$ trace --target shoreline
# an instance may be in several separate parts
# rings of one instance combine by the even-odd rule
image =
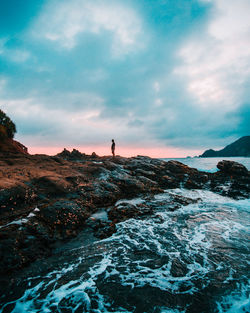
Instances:
[[[64,243],[77,237],[82,230],[87,229],[97,238],[107,238],[116,231],[116,223],[131,218],[138,218],[152,214],[152,209],[145,204],[117,204],[117,201],[124,199],[131,199],[142,196],[150,201],[154,195],[162,193],[166,189],[178,188],[210,190],[234,198],[246,198],[250,189],[250,178],[249,171],[241,164],[231,161],[221,161],[218,165],[219,172],[211,173],[197,170],[174,160],[166,162],[162,160],[143,156],[128,158],[91,155],[85,155],[76,150],[70,152],[66,150],[56,156],[38,155],[32,155],[17,153],[0,153],[0,173],[1,177],[0,186],[1,213],[0,242],[2,251],[1,268],[2,273],[17,271],[38,259],[44,259],[53,253],[56,243]],[[188,204],[190,199],[176,197],[169,200],[166,210],[176,210],[179,204]],[[99,209],[104,209],[108,217],[108,221],[101,221],[92,217]]]

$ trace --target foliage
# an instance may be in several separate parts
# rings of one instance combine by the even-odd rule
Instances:
[[[15,125],[9,117],[0,109],[0,138],[13,138],[15,133],[16,133],[16,127]]]

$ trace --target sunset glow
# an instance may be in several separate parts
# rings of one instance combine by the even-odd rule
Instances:
[[[149,156],[155,158],[179,158],[183,157],[184,159],[187,155],[191,156],[195,156],[199,155],[203,151],[197,150],[192,150],[188,151],[185,149],[170,148],[166,147],[152,148],[147,148],[125,147],[119,147],[119,145],[116,149],[116,155],[127,157],[131,157],[139,155]],[[110,147],[98,146],[89,146],[67,147],[34,147],[29,147],[29,153],[34,154],[42,154],[55,155],[58,153],[62,152],[64,148],[70,151],[76,149],[83,153],[88,154],[92,154],[94,151],[97,155],[102,156],[107,155],[111,155]]]

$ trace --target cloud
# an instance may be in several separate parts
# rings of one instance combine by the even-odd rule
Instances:
[[[250,21],[249,17],[250,7],[250,2],[246,0],[240,0],[236,2],[232,0],[216,0],[212,2],[214,6],[212,15],[206,30],[188,38],[179,51],[179,56],[182,61],[182,65],[176,67],[174,72],[187,78],[187,90],[199,106],[205,109],[214,111],[214,110],[226,113],[235,110],[241,105],[242,95],[244,92],[244,83],[250,74]]]
[[[78,44],[80,34],[89,33],[96,36],[104,36],[106,31],[112,35],[112,44],[111,49],[113,56],[117,57],[137,50],[141,46],[142,28],[142,22],[134,10],[116,1],[104,1],[74,0],[60,1],[54,0],[47,4],[37,21],[33,31],[34,36],[39,36],[55,43],[66,49],[72,49]]]
[[[5,78],[0,76],[0,95],[3,93],[6,85],[7,81]]]
[[[109,138],[118,138],[124,144],[128,143],[132,145],[140,142],[140,146],[148,145],[151,139],[149,135],[143,141],[142,139],[145,135],[145,130],[140,128],[142,121],[138,120],[132,120],[129,126],[127,123],[127,117],[121,117],[111,121],[107,118],[102,118],[100,114],[103,103],[103,99],[101,99],[97,96],[92,95],[88,98],[98,100],[94,105],[89,105],[81,106],[76,109],[71,106],[67,108],[61,106],[44,104],[41,99],[33,98],[25,98],[0,100],[0,107],[10,116],[17,126],[17,138],[29,146],[46,145],[46,146],[53,145],[77,146],[82,145],[101,145]],[[134,126],[139,128],[135,131]],[[69,95],[68,98],[69,100],[72,95]],[[85,101],[87,96],[84,94]]]
[[[1,56],[12,62],[21,63],[27,62],[26,61],[31,58],[31,54],[27,49],[19,48],[10,48],[7,46],[8,40],[9,39],[3,38],[1,39],[0,40],[0,58]]]
[[[45,0],[38,15],[34,16],[28,28],[17,34],[14,39],[0,33],[1,38],[9,39],[0,42],[0,51],[2,75],[0,77],[1,107],[8,111],[18,127],[17,138],[29,146],[40,145],[52,146],[60,143],[65,146],[100,145],[114,137],[118,143],[125,146],[148,147],[179,147],[203,149],[209,147],[221,147],[249,131],[249,94],[248,87],[250,82],[249,23],[247,16],[249,5],[247,1],[217,0],[190,0],[183,5],[183,0],[170,1],[98,0]]]

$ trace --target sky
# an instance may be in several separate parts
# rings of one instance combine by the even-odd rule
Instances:
[[[250,5],[250,0],[63,0],[1,0],[0,5],[0,107],[17,125],[16,139],[26,145],[31,153],[56,154],[64,148],[71,149],[75,148],[85,153],[110,154],[111,138],[116,140],[116,153],[125,156],[141,154],[156,157],[181,157],[198,155],[208,148],[219,149],[245,135],[250,135]]]

